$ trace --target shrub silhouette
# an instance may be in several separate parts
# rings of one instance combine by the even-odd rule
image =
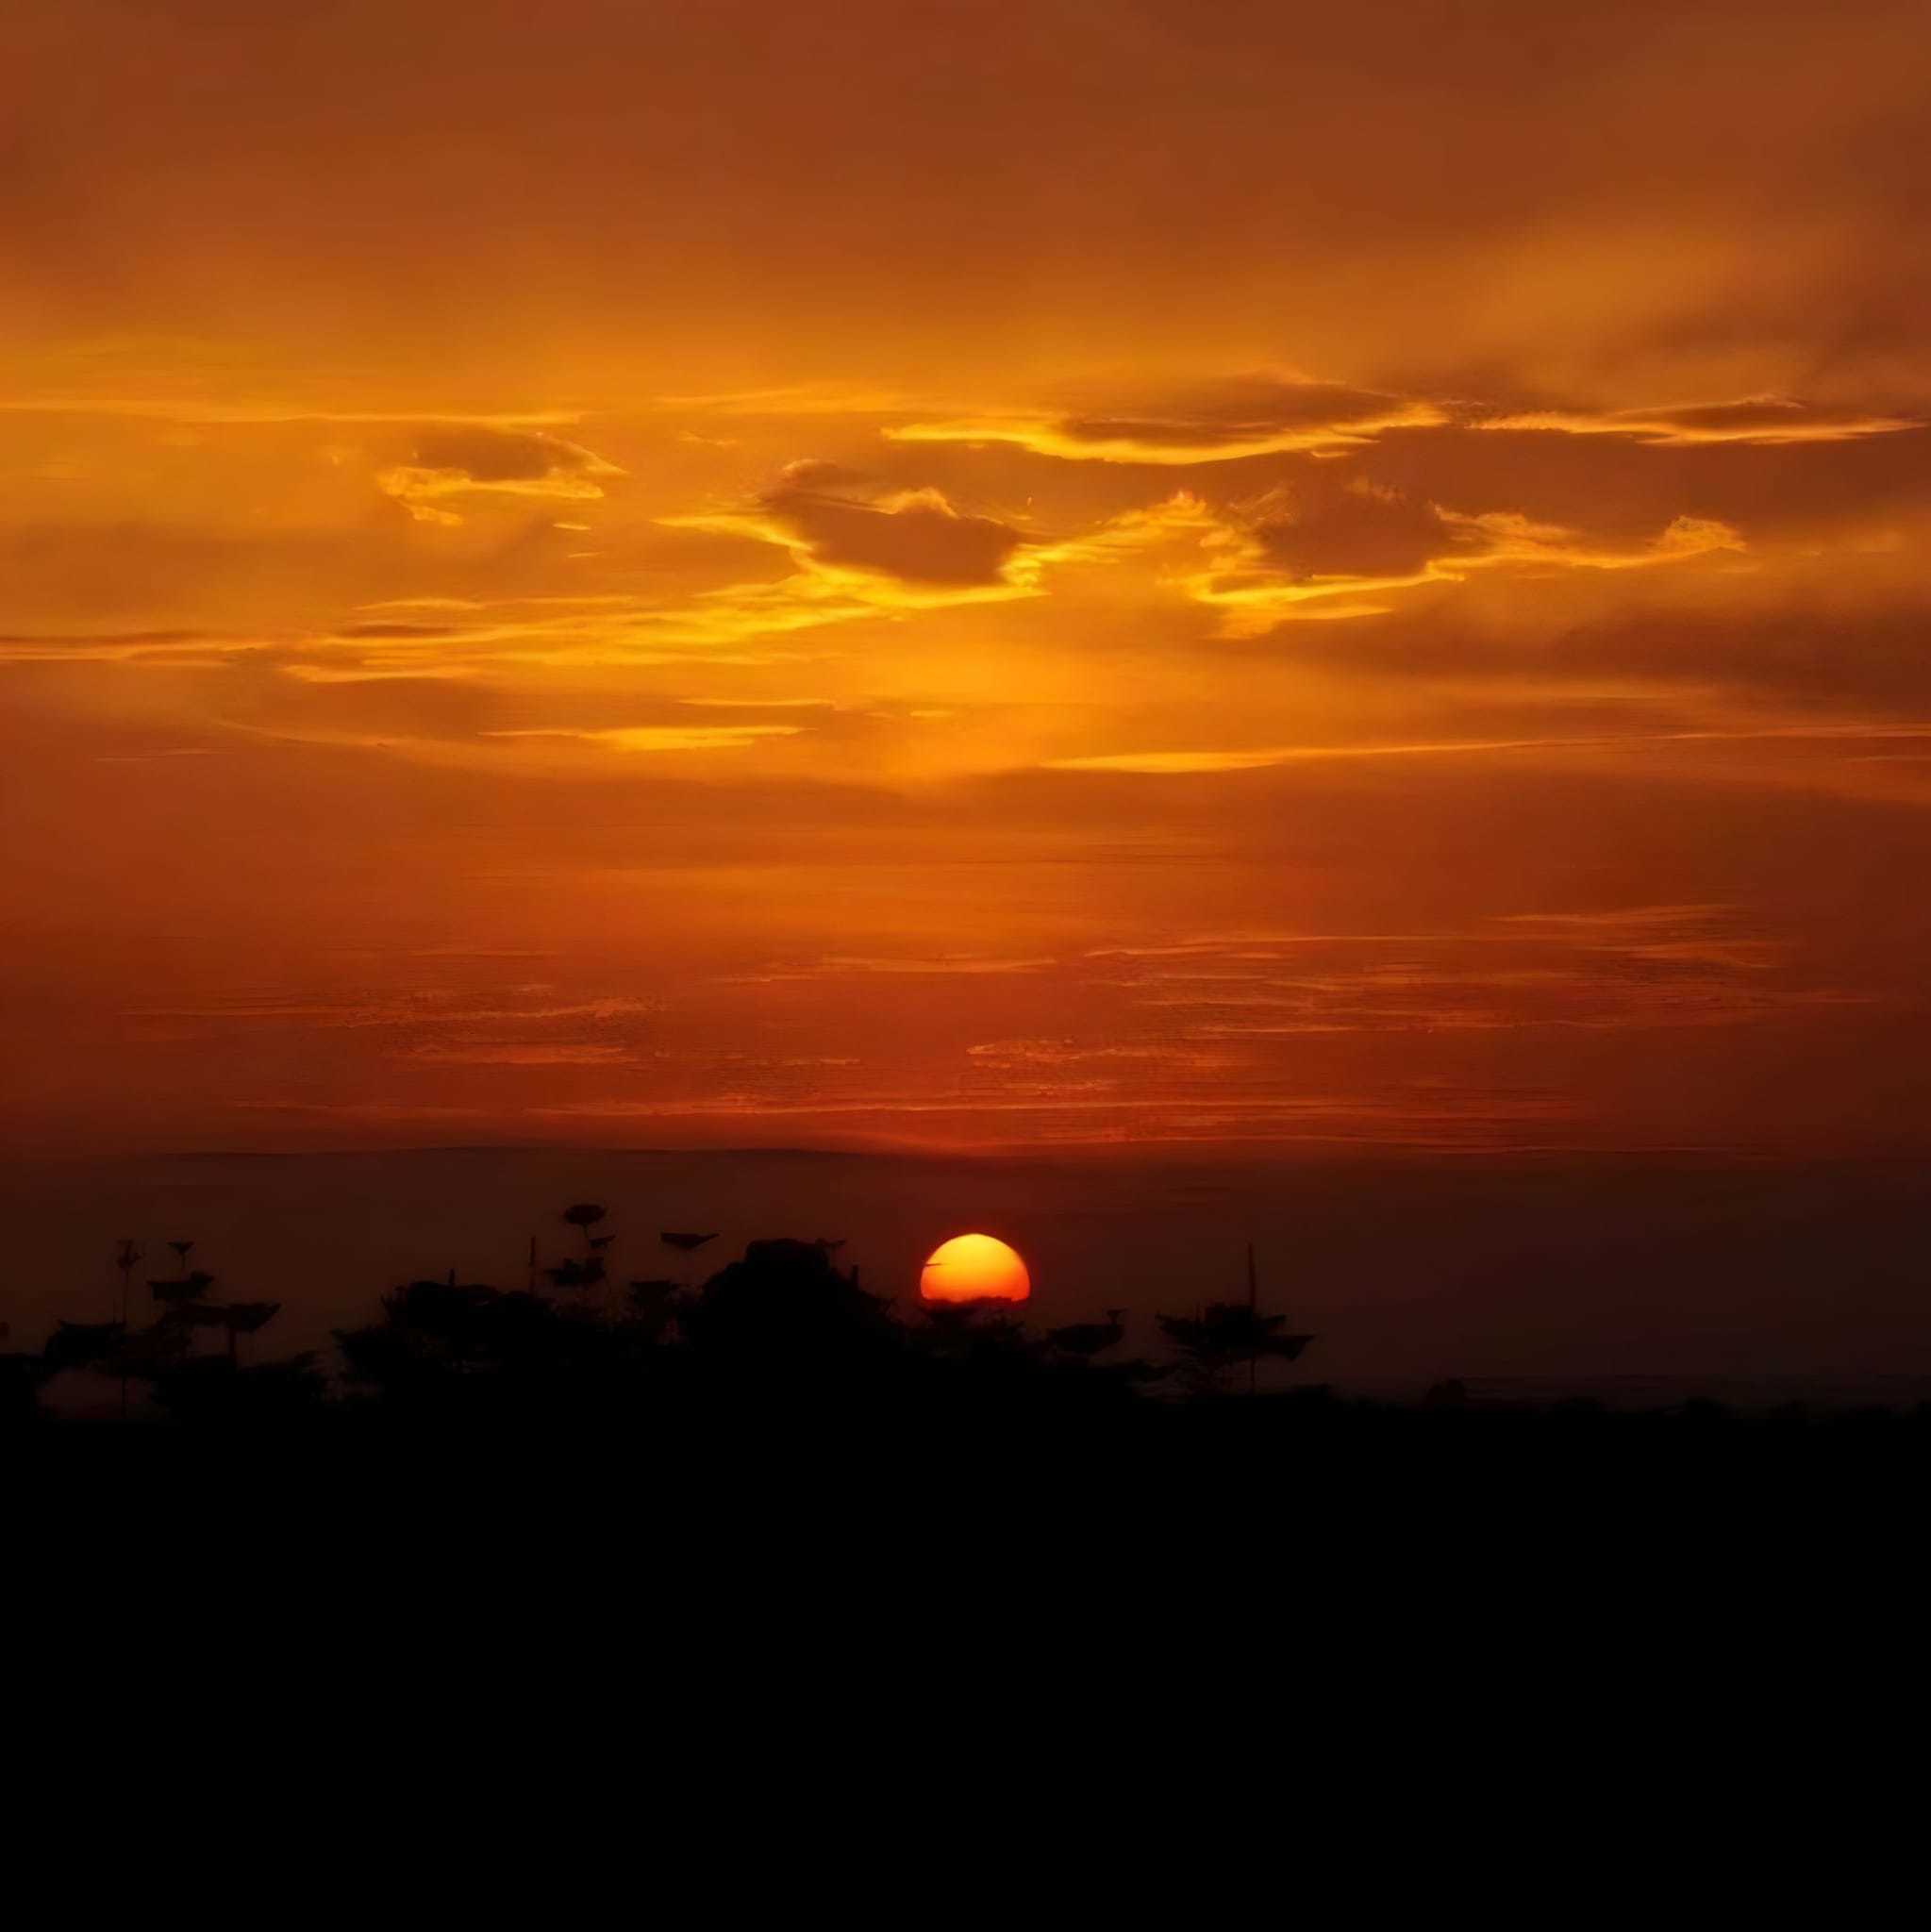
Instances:
[[[677,1317],[680,1284],[669,1279],[632,1280],[628,1285],[626,1299],[631,1320],[639,1324],[652,1342],[667,1339]]]
[[[39,1415],[39,1390],[48,1372],[41,1357],[23,1352],[0,1352],[0,1426],[31,1421]]]
[[[1117,1346],[1124,1340],[1124,1308],[1113,1307],[1106,1310],[1107,1321],[1103,1324],[1089,1323],[1069,1324],[1047,1331],[1047,1341],[1059,1352],[1083,1359],[1090,1359]]]
[[[320,1413],[327,1396],[327,1381],[311,1351],[277,1362],[240,1368],[225,1357],[200,1357],[163,1369],[154,1376],[156,1400],[176,1421],[199,1425],[258,1426],[309,1422]]]

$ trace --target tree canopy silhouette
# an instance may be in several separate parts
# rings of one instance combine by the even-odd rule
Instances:
[[[1230,1372],[1240,1366],[1251,1366],[1263,1359],[1296,1360],[1315,1338],[1306,1334],[1282,1334],[1287,1316],[1263,1314],[1242,1303],[1210,1303],[1195,1316],[1157,1316],[1158,1325],[1177,1353],[1182,1380],[1198,1394],[1223,1393]]]

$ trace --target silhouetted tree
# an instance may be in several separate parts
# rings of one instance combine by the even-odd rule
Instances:
[[[228,1339],[228,1356],[231,1362],[237,1361],[239,1338],[258,1332],[280,1312],[281,1304],[277,1302],[254,1302],[224,1305],[220,1310]]]
[[[607,1218],[608,1209],[600,1204],[579,1203],[566,1208],[560,1218],[566,1223],[578,1228],[584,1238],[586,1253],[591,1252],[597,1244],[592,1239],[591,1231]]]
[[[591,1231],[607,1220],[608,1210],[600,1203],[583,1202],[567,1207],[558,1218],[578,1229],[583,1239],[582,1258],[566,1257],[558,1266],[541,1271],[553,1287],[575,1291],[601,1286],[608,1276],[603,1252],[615,1239],[614,1234],[594,1235]]]
[[[1047,1331],[1047,1341],[1060,1352],[1084,1359],[1090,1359],[1119,1345],[1125,1339],[1124,1308],[1107,1308],[1107,1322],[1069,1324]]]
[[[123,1238],[116,1243],[113,1264],[121,1275],[120,1298],[118,1318],[125,1324],[129,1319],[129,1286],[132,1271],[142,1259],[142,1251],[136,1241],[128,1238]]]
[[[353,1385],[388,1412],[404,1417],[541,1417],[563,1421],[642,1415],[651,1405],[658,1328],[638,1320],[614,1321],[577,1306],[561,1307],[528,1291],[506,1292],[485,1285],[415,1281],[385,1297],[381,1321],[335,1334]]]
[[[678,1328],[685,1342],[702,1355],[797,1374],[878,1366],[898,1352],[903,1339],[884,1300],[865,1292],[818,1244],[791,1239],[751,1241],[742,1257],[714,1274],[696,1295],[678,1306]]]
[[[212,1274],[197,1269],[191,1273],[184,1271],[174,1278],[150,1279],[149,1285],[153,1298],[169,1306],[202,1300],[216,1279]]]
[[[1315,1338],[1309,1335],[1283,1335],[1286,1315],[1263,1315],[1246,1304],[1212,1303],[1194,1317],[1157,1316],[1157,1324],[1178,1354],[1180,1376],[1193,1392],[1204,1394],[1224,1392],[1230,1372],[1238,1366],[1251,1366],[1262,1359],[1296,1360]]]
[[[927,1358],[984,1370],[990,1368],[1035,1370],[1042,1365],[1044,1357],[1040,1343],[1006,1302],[922,1303],[920,1323],[911,1332]]]

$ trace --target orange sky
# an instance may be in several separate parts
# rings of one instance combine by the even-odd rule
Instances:
[[[0,14],[0,1097],[16,1148],[283,1147],[422,1141],[954,1145],[1219,1142],[1855,1151],[1926,1139],[1931,765],[1931,356],[1921,5],[1170,5],[1167,0],[670,0],[16,3]]]

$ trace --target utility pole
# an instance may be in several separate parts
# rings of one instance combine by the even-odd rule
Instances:
[[[119,1317],[122,1331],[119,1341],[123,1371],[120,1385],[120,1419],[125,1422],[127,1414],[127,1383],[125,1355],[129,1316],[129,1300],[131,1271],[142,1257],[142,1251],[132,1239],[123,1238],[118,1243],[114,1260],[121,1279]]]
[[[1250,1241],[1246,1248],[1247,1284],[1247,1302],[1250,1318],[1250,1372],[1249,1393],[1251,1399],[1257,1391],[1257,1274],[1255,1245]]]

